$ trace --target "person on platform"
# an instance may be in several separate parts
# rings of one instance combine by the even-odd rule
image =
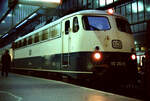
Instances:
[[[4,76],[4,72],[6,77],[8,76],[8,70],[10,69],[11,61],[11,57],[8,50],[6,50],[4,54],[3,54],[1,58],[2,66],[2,71],[1,75]]]

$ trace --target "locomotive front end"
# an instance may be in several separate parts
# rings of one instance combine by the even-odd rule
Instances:
[[[101,82],[108,81],[112,83],[122,83],[136,82],[137,70],[136,56],[135,52],[134,39],[128,21],[124,18],[118,15],[108,14],[104,14],[100,15],[86,15],[82,17],[83,23],[83,27],[85,31],[86,35],[86,39],[85,39],[83,44],[87,44],[86,50],[88,50],[91,52],[90,59],[87,65],[87,69],[89,69],[93,71],[93,76],[94,80]]]

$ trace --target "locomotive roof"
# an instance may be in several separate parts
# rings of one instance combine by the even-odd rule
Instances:
[[[26,37],[33,35],[35,33],[47,28],[48,27],[50,26],[48,25],[52,25],[52,26],[58,23],[64,19],[65,19],[72,16],[77,15],[110,15],[106,12],[108,11],[100,10],[82,10],[80,11],[66,15],[63,17],[59,19],[44,26],[32,32],[30,32],[30,33],[15,40],[15,42],[20,40]],[[113,16],[121,16],[118,14],[114,13]]]
[[[66,16],[65,17],[65,18],[70,16],[77,15],[92,15],[94,14],[99,15],[97,14],[106,15],[110,15],[106,12],[108,11],[102,10],[82,10],[68,15]],[[121,16],[119,14],[115,13],[112,15],[119,16]]]

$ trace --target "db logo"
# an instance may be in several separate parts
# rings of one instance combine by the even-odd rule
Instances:
[[[112,40],[112,47],[116,49],[122,49],[122,42],[119,40]]]

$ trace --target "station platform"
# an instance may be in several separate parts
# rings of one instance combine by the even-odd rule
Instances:
[[[72,84],[66,83],[59,81],[52,80],[34,77],[21,75],[12,73],[11,74],[10,72],[8,77],[1,77],[0,75],[0,101],[142,101],[142,100],[131,98],[114,94],[101,91],[87,88],[85,87],[77,86]]]

